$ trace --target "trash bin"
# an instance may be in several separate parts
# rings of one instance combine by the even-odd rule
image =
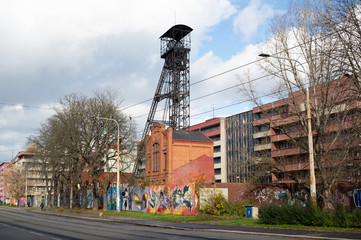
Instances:
[[[258,219],[258,207],[256,207],[252,205],[245,205],[246,213],[246,218],[249,219]]]

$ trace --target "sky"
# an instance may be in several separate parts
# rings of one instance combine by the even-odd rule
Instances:
[[[37,129],[54,113],[54,108],[65,95],[75,93],[90,96],[97,90],[114,89],[119,93],[123,111],[136,121],[138,135],[142,134],[151,101],[144,101],[153,98],[164,61],[160,56],[160,42],[159,37],[175,24],[184,24],[192,28],[191,39],[190,73],[191,89],[191,124],[195,124],[214,117],[228,116],[252,109],[252,105],[246,101],[238,87],[248,73],[253,79],[264,75],[256,64],[247,64],[259,59],[258,55],[269,37],[269,22],[273,16],[285,14],[289,0],[151,0],[104,0],[51,1],[45,0],[0,0],[0,163],[10,161],[20,151],[26,149],[28,136],[36,133]],[[272,85],[266,78],[257,83],[265,90]]]

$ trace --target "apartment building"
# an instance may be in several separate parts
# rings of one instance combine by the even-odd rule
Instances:
[[[307,108],[305,101],[306,97],[304,92],[298,91],[284,99],[267,104],[253,109],[255,118],[253,124],[255,131],[253,135],[255,142],[254,151],[261,158],[265,159],[269,158],[274,164],[279,166],[279,169],[272,169],[272,182],[279,183],[290,184],[295,183],[294,177],[301,182],[308,182],[310,169],[308,139],[307,120],[306,110]],[[316,121],[321,121],[324,126],[319,136],[314,128],[312,130],[314,149],[316,148],[326,154],[331,166],[337,166],[338,162],[341,158],[360,159],[360,148],[359,144],[360,140],[356,138],[350,139],[354,128],[359,126],[360,122],[357,120],[360,109],[361,103],[357,97],[358,91],[354,86],[350,78],[347,76],[341,79],[328,83],[327,87],[322,85],[316,86],[316,94],[310,96],[311,107],[311,112],[315,111],[312,107],[317,102],[325,105],[323,116]],[[321,143],[325,150],[330,146],[333,150],[327,153],[319,148]],[[340,148],[350,148],[350,152],[341,153]],[[355,180],[355,176],[349,176],[349,181]],[[337,139],[336,134],[341,134]],[[317,120],[313,118],[312,123]]]
[[[252,110],[226,117],[226,151],[227,173],[227,182],[236,183],[249,183],[258,180],[255,179],[257,168],[255,165],[254,150],[253,119],[254,115]]]
[[[8,162],[4,162],[0,164],[0,202],[4,204],[5,203],[7,203],[6,184],[6,174],[7,168],[9,164]]]
[[[47,192],[47,188],[50,184],[51,175],[52,174],[41,168],[40,164],[35,164],[39,161],[36,157],[36,154],[26,151],[22,151],[17,154],[16,158],[11,161],[11,167],[22,168],[26,171],[26,187],[27,201],[25,201],[31,205],[29,206],[38,206],[41,199],[46,197]]]
[[[214,151],[213,159],[214,165],[214,173],[215,181],[224,183],[227,182],[227,154],[226,149],[227,151],[226,144],[227,139],[226,136],[226,118],[213,118],[201,123],[191,126],[190,129],[192,131],[199,131],[208,137],[213,141]]]

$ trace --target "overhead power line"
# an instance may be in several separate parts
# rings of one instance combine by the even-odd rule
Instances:
[[[238,66],[236,67],[217,74],[211,76],[200,80],[190,84],[190,86],[191,86],[207,81],[220,76],[236,70],[250,65],[260,61],[264,59],[258,59]],[[278,52],[272,54],[277,55],[285,51],[294,49],[313,41],[328,37],[336,33],[334,32],[330,32],[330,33],[323,36],[319,36],[318,38],[310,40],[310,41],[296,45],[285,50]],[[122,110],[137,106],[146,102],[153,100],[153,98],[150,98],[146,100],[140,102],[126,107],[121,109]]]

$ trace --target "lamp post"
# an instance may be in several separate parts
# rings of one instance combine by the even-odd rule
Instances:
[[[120,185],[120,178],[119,174],[120,170],[120,155],[119,151],[120,137],[120,132],[119,123],[114,119],[102,117],[97,117],[97,119],[106,120],[114,121],[116,123],[118,131],[117,132],[117,185],[116,189],[117,194],[116,199],[116,209],[119,213],[120,211],[120,193],[119,189]]]
[[[28,188],[27,184],[28,186],[27,181],[27,170],[25,173],[26,180],[25,183],[25,207],[28,207],[27,200],[28,202],[27,198],[28,192]]]
[[[311,122],[310,101],[309,90],[308,86],[306,90],[307,111],[308,132],[308,138],[309,156],[310,176],[310,193],[311,201],[316,204],[316,185],[315,176],[314,163],[313,144],[312,129]],[[295,59],[288,58],[271,55],[269,54],[262,53],[258,55],[261,57],[268,58],[270,58],[269,57],[286,60],[293,61],[297,63],[303,68],[304,72],[306,72],[304,67],[302,63]]]

